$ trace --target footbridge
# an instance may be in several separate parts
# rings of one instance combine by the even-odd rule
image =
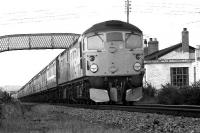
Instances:
[[[76,42],[80,35],[81,34],[67,33],[41,33],[39,34],[20,34],[10,35],[0,36],[0,53],[5,51],[18,50],[22,50],[39,49],[66,49],[68,48]]]

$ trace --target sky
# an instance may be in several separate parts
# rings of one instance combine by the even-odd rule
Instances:
[[[125,6],[125,0],[52,0],[1,0],[0,11],[0,36],[12,34],[44,33],[76,33],[80,34],[93,25],[93,24],[108,20],[117,20],[126,21]],[[138,27],[143,31],[144,39],[155,38],[159,41],[159,50],[181,42],[181,32],[183,28],[187,28],[189,32],[190,45],[194,47],[200,44],[199,38],[200,26],[200,0],[137,0],[132,0],[131,4],[130,23]],[[9,85],[23,85],[42,69],[63,50],[22,50],[20,51],[9,51],[0,53],[0,86]]]

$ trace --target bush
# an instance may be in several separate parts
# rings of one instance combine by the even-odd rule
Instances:
[[[183,102],[182,100],[183,104],[190,104],[191,103],[191,99],[190,99],[192,95],[191,92],[191,87],[190,86],[188,87],[184,87],[180,88],[180,92],[183,98],[183,100],[182,98]]]
[[[5,91],[4,91],[1,97],[1,101],[5,103],[8,103],[13,101],[13,99],[10,94]]]
[[[183,98],[183,102],[184,104],[195,105],[200,105],[200,81],[197,82],[192,84],[192,86],[186,87],[181,88],[180,91],[181,94]]]
[[[183,98],[180,92],[178,87],[173,86],[169,84],[165,84],[167,85],[162,85],[162,87],[160,91],[158,93],[158,97],[157,95],[158,101],[158,103],[161,104],[166,104],[170,105],[171,104],[176,104],[174,105],[178,104],[182,104],[183,102],[182,98],[183,100]]]
[[[157,97],[158,103],[163,104],[179,104],[196,105],[200,105],[200,81],[194,83],[190,86],[178,87],[173,86],[169,84],[163,85],[162,86],[161,90],[158,91],[158,93]],[[147,94],[152,93],[147,91],[149,90],[145,90]]]
[[[143,89],[144,96],[155,97],[157,90],[156,92],[155,86],[154,88],[151,84],[147,83],[147,84]]]
[[[200,89],[200,80],[198,81],[193,83],[192,86],[192,87],[196,87],[196,88]]]

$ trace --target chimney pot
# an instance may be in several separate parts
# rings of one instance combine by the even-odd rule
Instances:
[[[183,28],[182,35],[182,48],[183,52],[189,52],[189,31],[188,33],[187,28]]]
[[[158,40],[154,38],[154,41],[153,38],[149,38],[151,39],[148,41],[148,55],[153,53],[157,51],[158,51],[159,47],[158,49],[159,45],[158,46],[159,42],[157,41]]]
[[[146,46],[147,42],[147,39],[144,39],[144,43]]]

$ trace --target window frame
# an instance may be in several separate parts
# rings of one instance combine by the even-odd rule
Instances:
[[[172,85],[180,87],[187,86],[189,85],[189,67],[171,67],[170,69],[171,83]]]

